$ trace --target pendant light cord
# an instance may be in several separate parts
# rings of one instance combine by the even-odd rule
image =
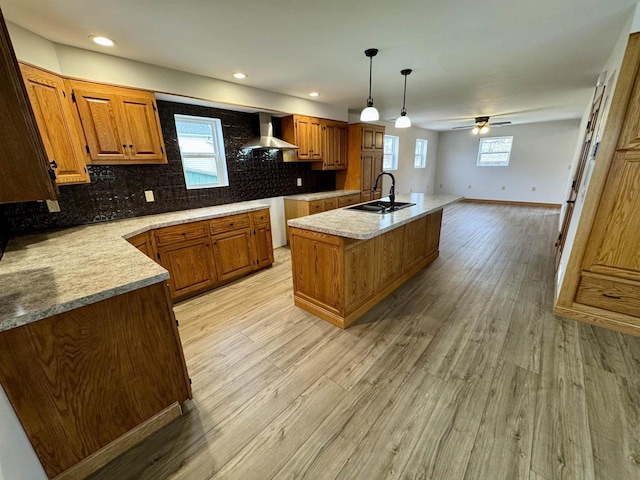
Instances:
[[[367,105],[370,106],[374,105],[373,104],[372,93],[372,56],[370,56],[370,69],[369,88],[369,96],[367,101]]]
[[[404,85],[403,100],[403,104],[401,112],[401,115],[406,115],[406,93],[407,79],[407,75],[404,75]]]

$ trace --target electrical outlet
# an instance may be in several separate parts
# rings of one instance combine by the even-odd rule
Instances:
[[[300,187],[302,186],[302,178],[297,178],[297,186]]]
[[[532,187],[531,191],[536,191],[536,187],[534,187],[536,186]]]
[[[506,190],[506,186],[502,186],[501,189],[502,190]]]
[[[47,208],[50,213],[57,213],[61,211],[58,200],[46,200],[46,202]]]
[[[145,197],[146,202],[153,202],[155,201],[154,194],[152,190],[146,190],[148,191],[144,191]]]
[[[441,184],[440,183],[439,188],[442,188],[443,185]]]

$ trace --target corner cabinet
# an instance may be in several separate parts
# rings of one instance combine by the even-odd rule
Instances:
[[[321,120],[323,147],[323,159],[322,163],[313,163],[312,168],[318,170],[341,170],[347,168],[348,158],[348,124],[345,122],[341,122],[329,120]]]
[[[55,173],[57,184],[68,184],[89,183],[90,179],[86,168],[87,158],[81,128],[73,111],[72,101],[66,91],[63,78],[40,69],[24,64],[19,64],[30,101],[51,167]]]
[[[0,10],[0,113],[0,176],[3,180],[0,184],[0,203],[35,201],[36,200],[57,199],[57,190],[49,174],[48,159],[27,94],[4,20]]]
[[[383,157],[385,128],[382,126],[360,123],[348,125],[348,162],[346,171],[341,171],[336,174],[336,189],[361,190],[361,202],[374,200],[382,197],[382,183],[379,184],[378,189],[374,190],[372,188],[376,178],[383,170]]]
[[[203,292],[271,265],[274,260],[269,209],[257,211],[156,229],[127,239],[134,246],[158,262],[170,272],[169,287],[172,300],[178,301]]]
[[[609,115],[596,156],[595,165],[579,222],[578,228],[554,311],[559,315],[596,324],[640,336],[640,197],[638,193],[640,186],[640,34],[635,34],[630,37],[611,105]]]
[[[313,162],[312,166],[313,170],[339,170],[347,168],[348,154],[348,123],[298,115],[292,115],[281,118],[283,140],[296,145],[299,149],[284,153],[284,160],[289,162],[304,161]]]
[[[154,93],[146,91],[116,87],[74,80],[70,80],[69,84],[86,140],[86,147],[92,164],[163,164],[167,162]]]

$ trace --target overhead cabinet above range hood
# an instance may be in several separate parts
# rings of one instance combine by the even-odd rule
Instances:
[[[260,137],[255,138],[243,145],[241,149],[266,149],[289,150],[298,149],[299,147],[273,136],[273,128],[271,120],[271,116],[269,113],[261,112],[257,115],[259,116],[260,132]]]

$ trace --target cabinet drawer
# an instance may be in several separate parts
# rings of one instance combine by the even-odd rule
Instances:
[[[191,223],[172,226],[159,229],[155,232],[157,246],[165,245],[187,240],[191,240],[201,238],[207,236],[206,224],[201,222],[196,223]]]
[[[324,212],[325,211],[332,210],[337,208],[337,199],[335,198],[331,198],[329,199],[325,199],[323,203]]]
[[[239,214],[216,219],[210,221],[210,227],[212,233],[218,233],[237,229],[238,228],[242,228],[249,227],[249,214]]]
[[[338,198],[338,207],[343,207],[353,205],[360,203],[360,194],[352,194],[354,195],[350,195],[339,197]]]
[[[313,201],[309,202],[309,213],[312,214],[319,213],[324,211],[323,203],[322,199],[317,201]]]
[[[255,225],[269,224],[270,222],[270,215],[268,210],[262,210],[260,211],[254,212],[252,213],[253,219]]]
[[[583,275],[577,292],[575,301],[578,303],[604,309],[610,311],[640,317],[640,285],[626,284],[613,279],[607,279]]]

